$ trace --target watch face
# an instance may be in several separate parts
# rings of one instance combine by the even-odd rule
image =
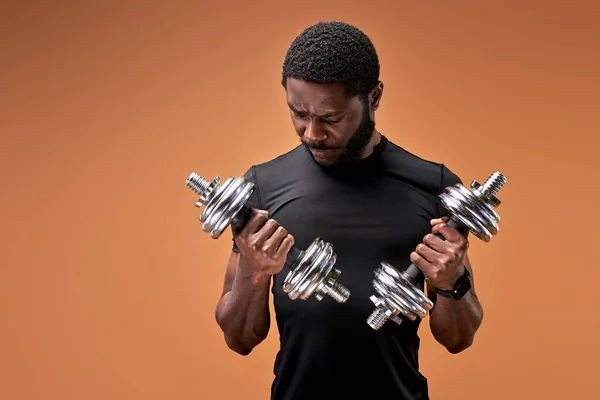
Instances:
[[[455,289],[455,295],[461,296],[458,298],[462,298],[468,291],[471,287],[471,284],[470,275],[467,270],[466,273],[461,277],[457,283],[457,287]]]

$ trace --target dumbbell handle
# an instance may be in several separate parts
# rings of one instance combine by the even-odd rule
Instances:
[[[243,205],[242,207],[231,221],[231,226],[234,232],[237,233],[243,229],[243,228],[250,220],[253,217],[254,213],[247,205]],[[299,263],[302,259],[303,251],[294,246],[293,246],[288,253],[285,263],[285,267],[289,268],[292,272],[296,269]]]
[[[425,277],[423,273],[414,263],[410,263],[412,264],[404,271],[405,276],[415,284]],[[456,229],[460,232],[464,234],[466,230],[466,226],[455,217],[451,215],[448,220],[447,225]],[[435,236],[445,241],[446,239],[440,234],[435,234]]]

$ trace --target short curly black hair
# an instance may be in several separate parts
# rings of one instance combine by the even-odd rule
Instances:
[[[283,64],[282,77],[282,85],[286,87],[287,77],[314,83],[345,83],[346,94],[350,97],[358,96],[366,97],[370,91],[376,87],[379,81],[380,68],[378,54],[371,40],[366,34],[356,27],[346,23],[334,21],[317,23],[307,28],[295,38],[288,50]]]

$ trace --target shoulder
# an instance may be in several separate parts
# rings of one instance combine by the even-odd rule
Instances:
[[[255,164],[253,167],[256,173],[262,176],[267,176],[280,175],[286,172],[289,172],[289,169],[296,167],[305,160],[305,151],[300,144],[292,149],[267,161]]]
[[[433,194],[439,194],[448,186],[452,186],[458,183],[462,183],[460,177],[442,162],[426,159],[413,153],[402,147],[388,140],[385,151],[385,159],[391,173],[400,175],[404,180]]]
[[[299,145],[294,148],[269,160],[257,163],[250,166],[245,172],[244,177],[255,185],[255,191],[260,203],[270,193],[286,185],[299,176],[298,171],[302,170],[302,165],[305,165],[306,155],[306,151]]]
[[[266,180],[270,181],[275,178],[286,175],[293,168],[298,166],[302,161],[303,150],[300,145],[284,153],[269,160],[257,163],[250,166],[247,170],[244,176],[249,180],[256,184],[259,184],[258,180]]]

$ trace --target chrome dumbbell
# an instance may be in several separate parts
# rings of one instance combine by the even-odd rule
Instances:
[[[366,320],[372,329],[378,330],[390,319],[399,324],[402,322],[400,314],[414,321],[417,317],[425,318],[433,307],[433,303],[416,284],[423,279],[423,274],[413,262],[406,270],[401,272],[386,262],[381,262],[379,267],[375,271],[373,285],[378,295],[369,297],[376,307]],[[475,236],[485,242],[489,242],[494,234],[498,234],[500,215],[493,209],[501,204],[496,195],[506,182],[506,178],[500,172],[495,172],[481,185],[476,181],[471,182],[471,190],[460,184],[447,187],[439,197],[441,204],[449,213],[448,225],[453,227],[460,231],[468,230]],[[436,235],[442,239],[442,235]]]
[[[321,301],[326,294],[339,303],[344,303],[350,296],[349,290],[336,281],[342,272],[334,267],[337,258],[332,245],[324,241],[320,238],[316,238],[306,250],[300,250],[294,246],[288,254],[285,264],[290,271],[284,280],[282,289],[293,301],[299,298],[304,300],[314,295],[317,300]],[[221,186],[221,178],[218,176],[210,182],[196,173],[192,173],[187,179],[186,185],[200,196],[195,207],[204,208],[199,218],[202,223],[203,231],[209,233],[213,239],[218,239],[222,233],[228,226],[237,231],[242,229],[252,216],[252,211],[247,207],[246,203],[255,189],[255,185],[243,177],[229,177]]]

